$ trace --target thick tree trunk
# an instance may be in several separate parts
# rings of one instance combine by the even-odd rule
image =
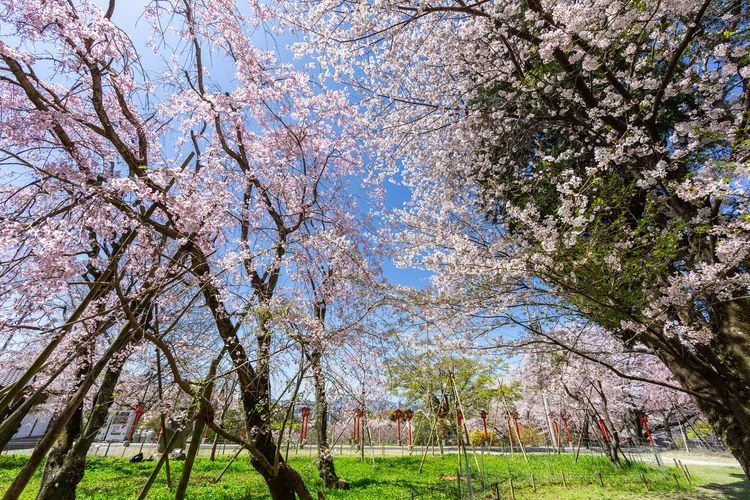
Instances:
[[[50,451],[45,465],[39,492],[37,496],[37,500],[74,500],[77,485],[83,477],[85,469],[85,453],[81,456],[78,449],[74,451],[75,442],[80,436],[83,417],[83,408],[80,404],[66,425],[54,448]]]
[[[248,439],[262,455],[266,464],[256,458],[251,459],[251,463],[264,479],[274,500],[294,500],[297,494],[303,500],[313,499],[298,473],[283,461],[283,457],[277,455],[278,451],[270,429],[270,351],[271,333],[268,329],[268,318],[267,313],[260,312],[258,319],[258,355],[257,369],[254,370],[245,350],[237,335],[237,331],[222,301],[220,292],[212,283],[212,274],[206,257],[198,247],[191,245],[189,249],[192,260],[192,272],[201,279],[203,293],[206,303],[211,311],[219,334],[236,368],[246,426],[249,433]],[[272,291],[272,286],[259,282],[254,285],[262,303],[266,306]],[[276,464],[278,459],[278,469],[269,468],[268,464]],[[274,281],[279,277],[276,271]]]
[[[249,384],[242,387],[242,400],[246,425],[249,432],[249,439],[254,442],[256,448],[270,465],[278,462],[279,466],[276,470],[269,470],[267,466],[255,458],[251,459],[251,463],[264,479],[274,500],[294,500],[298,497],[304,500],[312,500],[312,497],[298,473],[284,461],[278,450],[272,433],[270,429],[270,385],[269,381],[270,367],[270,332],[266,330],[266,323],[262,319],[259,326],[260,333],[258,337],[260,358],[254,380]]]
[[[302,500],[312,500],[312,497],[299,474],[294,469],[284,462],[281,456],[278,457],[279,466],[275,474],[255,458],[251,459],[251,463],[256,470],[262,475],[268,487],[273,500],[294,500],[299,497]],[[271,433],[258,433],[255,442],[257,448],[268,462],[272,464],[276,456],[277,450]]]
[[[696,367],[689,369],[684,361],[672,361],[667,363],[675,377],[686,388],[704,395],[704,397],[693,397],[694,402],[705,416],[717,434],[739,462],[748,478],[750,478],[750,386],[750,380],[742,380],[737,373],[725,369],[717,373],[709,366],[700,371]]]
[[[49,454],[44,471],[37,500],[75,500],[77,486],[84,477],[87,454],[99,430],[106,422],[113,399],[114,390],[119,379],[124,361],[123,359],[106,371],[95,399],[95,403],[85,429],[82,429],[82,404],[77,410],[66,426],[56,445]]]
[[[339,479],[335,471],[332,453],[328,446],[327,434],[328,408],[325,384],[325,379],[321,364],[321,354],[319,350],[315,349],[311,354],[310,359],[315,388],[316,398],[316,405],[315,426],[317,438],[318,452],[318,458],[317,465],[321,479],[323,480],[326,488],[331,488],[337,486]]]
[[[691,395],[694,401],[718,435],[742,466],[746,475],[750,478],[750,300],[737,300],[724,304],[719,310],[719,330],[711,343],[707,345],[699,345],[694,352],[680,351],[676,348],[674,353],[659,352],[660,357],[683,387],[701,396]]]

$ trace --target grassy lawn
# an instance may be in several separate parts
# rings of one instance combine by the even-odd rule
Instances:
[[[706,468],[706,474],[697,467],[690,467],[694,482],[698,487],[690,486],[681,472],[674,466],[663,471],[640,462],[619,470],[613,469],[605,459],[586,456],[574,463],[572,456],[531,455],[527,464],[521,457],[489,456],[471,458],[472,479],[476,497],[481,498],[492,491],[494,483],[498,483],[501,497],[508,498],[511,477],[516,498],[684,498],[714,498],[711,487],[721,486],[726,494],[742,492],[743,483],[727,475],[733,472],[741,475],[741,469]],[[378,457],[361,462],[356,458],[337,458],[336,465],[338,474],[351,483],[350,491],[325,491],[326,498],[369,499],[457,498],[457,455],[447,455],[444,459],[428,456],[422,474],[418,473],[420,457]],[[229,457],[223,457],[214,462],[200,458],[195,463],[187,498],[212,499],[269,498],[262,480],[244,456],[233,463],[218,484],[211,482],[229,462]],[[135,498],[156,462],[133,464],[124,459],[91,457],[83,480],[78,489],[78,498],[93,499]],[[0,459],[0,492],[5,490],[27,458],[22,456],[2,455]],[[295,458],[289,461],[303,476],[314,496],[321,487],[313,459]],[[163,469],[148,498],[169,499],[173,497],[167,485]],[[34,498],[41,472],[39,470],[22,498]],[[182,468],[182,462],[172,462],[173,483]],[[464,480],[460,486],[465,497],[466,485]],[[672,474],[678,477],[679,489]],[[648,483],[648,494],[642,478]]]

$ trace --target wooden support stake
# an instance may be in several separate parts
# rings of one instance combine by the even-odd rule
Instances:
[[[423,468],[430,445],[432,442],[433,434],[436,430],[437,423],[439,418],[436,416],[435,421],[431,427],[427,445],[425,449],[421,460],[419,469],[418,473],[421,475]]]
[[[672,472],[672,475],[676,484],[677,488],[680,489],[681,487],[677,476],[676,473]]]
[[[568,483],[567,485],[566,477],[564,471],[561,471],[562,478],[563,484],[566,489],[568,488]]]
[[[165,453],[163,453],[156,465],[139,495],[138,500],[144,500],[146,496],[157,476],[162,466],[168,459],[168,453],[165,449]],[[167,450],[173,445],[175,440],[177,436],[177,432],[175,432],[167,445]]]
[[[644,485],[646,492],[649,492],[650,490],[645,475],[642,473],[640,473],[640,476]]]
[[[510,495],[512,500],[516,500],[514,489],[513,480],[512,476],[510,477],[509,478],[509,483]]]
[[[499,487],[499,483],[495,482],[493,486],[494,492],[494,497],[496,500],[500,500],[500,494]]]
[[[597,474],[599,482],[601,487],[604,488],[604,484],[601,472],[599,471],[597,471]]]
[[[244,448],[241,445],[237,450],[233,457],[230,460],[221,472],[211,483],[215,484],[219,482],[226,471],[232,464],[234,461]]]
[[[685,476],[689,484],[692,485],[692,479],[687,467],[687,466],[680,461],[678,461],[679,464],[684,473]]]
[[[588,425],[588,411],[584,417],[576,449],[574,462],[577,463],[584,433],[586,432]]]
[[[531,481],[533,492],[536,493],[537,491],[536,485],[535,474],[533,473],[531,473]]]

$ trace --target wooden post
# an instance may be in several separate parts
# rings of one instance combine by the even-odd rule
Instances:
[[[156,351],[157,379],[158,392],[159,400],[162,401],[163,395],[161,359],[160,352],[157,347]],[[168,456],[169,452],[169,446],[167,446],[163,455],[168,489],[172,490],[171,473]],[[166,422],[163,411],[160,410],[160,422],[162,433],[166,431]],[[155,323],[154,326],[156,335],[158,336],[158,323]],[[158,449],[159,436],[157,436],[156,444]],[[176,431],[172,436],[176,438]],[[156,308],[155,310],[154,316],[156,319]]]
[[[546,420],[550,437],[550,441],[553,448],[557,449],[558,448],[556,439],[554,433],[551,417],[551,413],[550,410],[545,393],[542,393],[542,397],[544,409],[546,414]]]
[[[374,444],[369,426],[370,425],[366,425],[365,428],[366,428],[369,441],[370,444],[372,463],[374,467],[376,463],[375,456]]]
[[[672,472],[672,477],[673,477],[675,482],[678,489],[678,491],[681,487],[677,476],[675,472]]]
[[[688,443],[688,439],[681,421],[678,418],[678,423],[683,440],[685,448],[687,453],[690,453],[690,451]]]
[[[211,482],[215,484],[218,483],[226,471],[244,448],[240,446],[235,453],[228,463],[221,472],[221,473]]]
[[[432,442],[433,433],[436,429],[438,419],[436,415],[435,420],[430,430],[430,433],[428,439],[427,447],[425,449],[421,460],[420,465],[418,472],[421,475],[423,468],[430,445]]]
[[[458,418],[459,414],[463,417],[463,411],[460,397],[456,387],[452,372],[449,372],[449,378],[456,403],[457,428],[458,430],[457,437],[459,444],[459,467],[461,459],[460,455],[462,447],[465,461],[466,471],[466,478],[468,494],[470,500],[474,500],[473,486],[472,488],[471,480],[470,467],[468,455],[464,441],[464,436],[462,436],[461,425]],[[466,436],[466,437],[468,441],[468,436]]]
[[[515,495],[513,481],[513,479],[511,475],[509,478],[509,483],[510,495],[512,500],[516,500]]]
[[[642,473],[640,473],[640,476],[644,485],[646,492],[649,492],[650,490],[645,475]]]
[[[500,498],[499,483],[495,482],[493,486],[494,492],[494,497],[496,500],[500,500]]]
[[[535,478],[535,474],[533,473],[531,473],[531,481],[533,492],[536,493],[537,491]]]
[[[566,489],[568,488],[568,484],[567,483],[565,473],[563,469],[561,472],[563,484]]]
[[[168,453],[165,449],[165,451],[160,458],[139,495],[138,500],[144,500],[146,496],[157,476],[162,466],[168,459]],[[167,446],[167,450],[172,446],[177,437],[177,431],[172,436]]]
[[[588,425],[588,411],[584,417],[584,418],[579,436],[579,438],[575,454],[575,458],[574,462],[577,463],[584,433],[586,432]]]
[[[684,464],[680,461],[678,461],[685,474],[686,477],[690,485],[691,483],[692,485],[691,476],[691,475],[687,467],[688,466]]]
[[[599,482],[601,487],[604,488],[604,484],[601,472],[599,471],[597,471],[597,474]]]

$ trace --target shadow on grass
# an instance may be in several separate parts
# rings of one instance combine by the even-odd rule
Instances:
[[[741,472],[732,472],[726,476],[731,477],[730,482],[722,483],[710,483],[702,485],[700,488],[704,494],[701,498],[715,498],[714,494],[722,495],[726,498],[735,499],[750,499],[750,480]]]

